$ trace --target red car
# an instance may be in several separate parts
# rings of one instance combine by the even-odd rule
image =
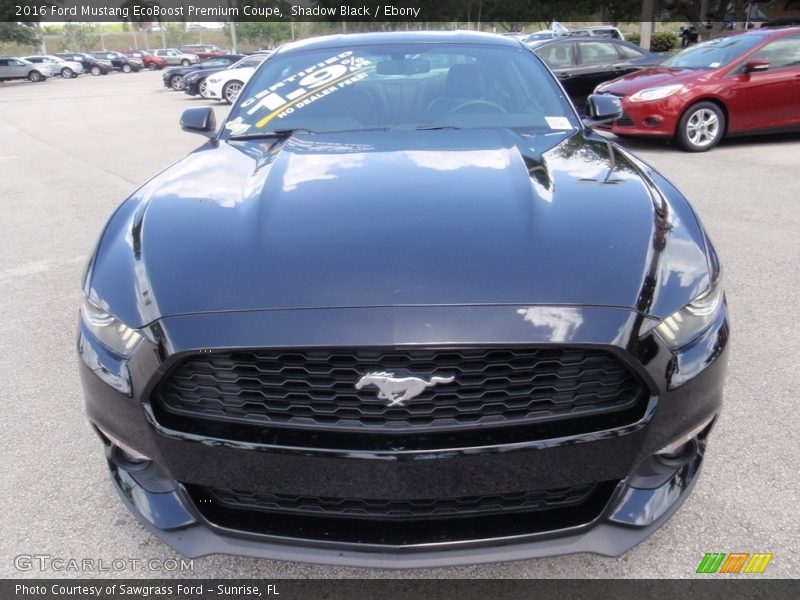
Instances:
[[[181,52],[197,55],[202,61],[213,57],[226,55],[228,52],[219,48],[215,45],[203,44],[190,44],[182,47]]]
[[[147,51],[139,50],[127,51],[123,53],[129,56],[141,60],[145,68],[151,70],[150,71],[163,69],[166,65],[166,61],[162,58],[154,55]]]
[[[800,27],[778,30],[754,30],[709,41],[690,47],[670,58],[657,67],[643,70],[599,85],[594,92],[615,95],[621,99],[624,114],[607,128],[619,136],[661,136],[675,139],[679,146],[688,151],[706,151],[713,147],[726,135],[737,135],[800,128]]]

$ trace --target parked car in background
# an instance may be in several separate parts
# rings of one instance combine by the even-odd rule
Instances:
[[[689,151],[706,151],[718,144],[725,135],[737,135],[800,128],[800,28],[783,29],[757,29],[693,45],[663,62],[660,67],[643,70],[600,85],[595,92],[613,95],[621,99],[624,114],[609,127],[616,135],[673,138],[682,149]]]
[[[123,53],[142,62],[144,67],[151,71],[163,69],[167,63],[163,58],[153,55],[149,51],[136,50],[132,51],[128,51]]]
[[[132,65],[138,66],[140,70],[144,69],[144,62],[139,58],[132,57],[128,57]]]
[[[22,58],[17,58],[5,56],[0,56],[0,81],[19,79],[27,79],[33,82],[37,82],[44,81],[53,74],[49,64],[34,64]]]
[[[32,55],[23,58],[34,64],[45,64],[49,65],[53,75],[58,75],[65,79],[68,79],[76,77],[83,72],[83,67],[81,63],[76,61],[68,61],[60,57],[52,55]]]
[[[184,76],[184,92],[191,96],[199,95],[206,98],[207,78],[228,68],[237,68],[238,64],[247,65],[246,61],[249,60],[260,63],[258,58],[254,59],[241,55],[230,55],[233,56],[238,56],[240,60],[229,66],[214,68],[209,68],[193,71]]]
[[[598,25],[596,26],[582,27],[570,29],[563,34],[564,35],[574,37],[597,37],[624,40],[624,36],[620,30],[617,27],[609,25]]]
[[[172,66],[176,65],[189,66],[200,61],[199,55],[192,53],[186,53],[174,48],[169,49],[158,49],[150,51],[152,54],[164,60],[168,66]]]
[[[577,38],[564,36],[557,39],[541,43],[532,49],[553,71],[577,108],[582,111],[587,98],[600,83],[651,66],[659,65],[664,59],[664,55],[647,51],[634,44],[616,39],[591,37]]]
[[[229,54],[222,56],[214,57],[189,66],[184,66],[172,67],[168,69],[162,74],[162,78],[164,86],[180,92],[185,88],[184,77],[190,73],[197,71],[226,69],[239,61],[245,56],[238,54]]]
[[[143,68],[142,62],[136,59],[133,59],[119,52],[109,51],[97,51],[90,53],[96,58],[106,60],[110,63],[112,69],[126,73],[137,72]]]
[[[106,75],[112,70],[111,62],[104,59],[99,59],[87,53],[81,53],[61,52],[54,55],[68,61],[78,62],[83,66],[84,72],[93,74],[93,76]]]
[[[182,47],[181,52],[188,54],[195,54],[202,60],[217,56],[222,56],[228,54],[228,52],[214,45],[202,44],[190,44]]]
[[[523,37],[521,41],[527,45],[534,46],[557,38],[563,35],[553,31],[547,30],[542,30]]]
[[[676,34],[681,41],[681,47],[685,48],[699,41],[699,33],[695,25],[690,23],[688,23],[681,26],[676,32]]]
[[[218,100],[223,101],[229,104],[235,101],[244,86],[255,71],[269,56],[267,55],[251,55],[233,67],[222,71],[207,78],[206,94],[205,97]]]

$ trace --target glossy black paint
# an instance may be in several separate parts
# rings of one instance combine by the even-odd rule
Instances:
[[[589,37],[585,38],[572,38],[568,37],[543,43],[533,49],[553,71],[576,106],[580,109],[584,106],[587,98],[600,83],[649,67],[660,64],[666,57],[662,54],[646,51],[638,46],[625,41],[608,38]],[[608,49],[608,56],[591,56],[587,48],[601,46]],[[634,52],[640,56],[633,56]]]
[[[90,74],[95,67],[104,75],[110,72],[111,68],[101,63],[92,55],[84,53],[59,52],[54,54],[66,60],[70,60],[79,62],[83,65],[85,74]]]
[[[91,55],[98,59],[108,60],[111,64],[112,70],[122,71],[127,67],[133,72],[138,72],[143,68],[140,63],[132,61],[131,58],[118,52],[98,51],[91,54]]]
[[[661,175],[612,142],[586,130],[532,138],[507,129],[299,133],[279,140],[231,141],[214,138],[137,190],[112,216],[89,263],[83,292],[145,337],[129,359],[106,352],[83,324],[78,333],[80,368],[91,423],[155,461],[167,491],[146,491],[142,482],[112,466],[116,483],[127,504],[157,535],[187,555],[226,552],[347,564],[414,566],[498,560],[579,551],[619,554],[642,540],[675,511],[694,484],[699,463],[669,475],[669,491],[635,491],[655,453],[720,412],[729,334],[726,305],[706,331],[686,347],[671,351],[652,330],[658,322],[690,302],[719,276],[715,252],[687,200]],[[616,353],[645,383],[650,395],[640,418],[623,426],[559,437],[544,435],[502,444],[487,442],[467,447],[417,448],[411,442],[381,450],[303,447],[277,437],[201,436],[169,427],[152,408],[151,392],[171,366],[188,354],[238,348],[547,345],[588,345]],[[364,548],[303,539],[303,534],[281,538],[225,528],[204,518],[182,484],[315,496],[416,499],[511,492],[596,482],[620,482],[606,507],[577,527],[504,539],[485,538],[428,546]],[[457,33],[464,42],[510,44],[516,42]],[[392,43],[430,34],[389,34]],[[147,516],[161,506],[161,525]],[[342,42],[310,41],[300,46]]]
[[[203,312],[301,308],[451,304],[545,304],[637,308],[663,319],[709,286],[705,237],[688,203],[675,193],[669,201],[655,185],[651,171],[610,141],[580,131],[550,150],[538,153],[538,141],[504,129],[412,132],[364,132],[318,135],[299,134],[283,142],[210,142],[145,185],[121,207],[109,225],[92,266],[92,293],[129,326],[140,327],[166,316]],[[203,267],[186,271],[200,259]]]
[[[162,75],[163,82],[166,87],[170,87],[169,82],[173,76],[178,75],[185,76],[191,73],[200,71],[217,72],[229,67],[247,56],[242,54],[228,54],[213,57],[195,64],[187,66],[176,66],[165,69]],[[220,62],[225,62],[224,66],[219,65]]]
[[[200,71],[194,71],[185,75],[184,80],[185,86],[183,92],[191,96],[196,96],[200,94],[199,88],[202,81],[210,76],[225,70],[225,68],[208,69],[204,69]],[[168,88],[168,85],[165,81],[165,84]]]

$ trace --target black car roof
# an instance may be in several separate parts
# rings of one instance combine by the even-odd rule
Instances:
[[[301,49],[319,49],[380,44],[428,43],[457,43],[502,46],[519,48],[522,42],[511,38],[489,33],[469,31],[429,31],[401,32],[381,32],[350,34],[342,34],[312,38],[286,44],[280,47],[275,53],[281,53]]]

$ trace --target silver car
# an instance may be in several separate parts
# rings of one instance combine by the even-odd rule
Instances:
[[[177,65],[188,66],[199,62],[199,56],[195,54],[184,53],[179,50],[174,48],[162,49],[151,50],[150,53],[163,59],[164,59],[167,65],[173,66]]]
[[[34,64],[22,58],[0,57],[0,81],[18,79],[28,79],[33,82],[43,81],[48,77],[52,76],[52,68],[47,64]]]
[[[24,57],[24,59],[34,64],[45,64],[50,66],[51,70],[54,75],[60,75],[63,79],[68,79],[76,77],[83,72],[83,65],[76,61],[68,61],[60,57],[51,55],[35,55]]]

